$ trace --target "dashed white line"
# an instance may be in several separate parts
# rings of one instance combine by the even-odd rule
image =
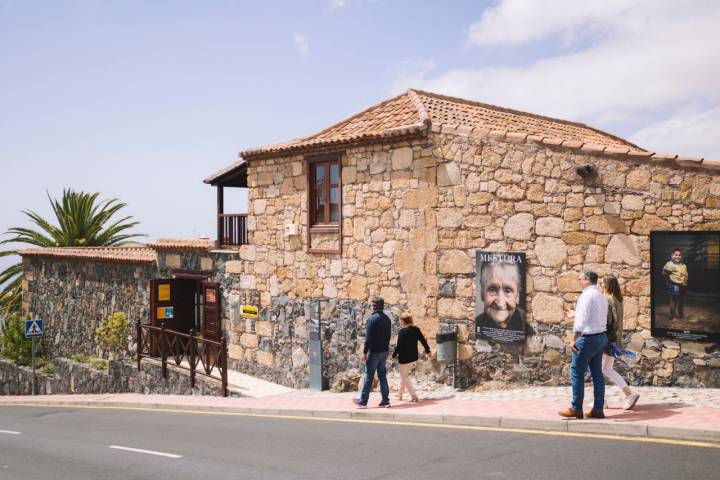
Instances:
[[[22,433],[18,431],[4,430],[0,430],[0,433],[16,435],[20,435]]]
[[[114,445],[109,445],[108,448],[121,450],[152,455],[161,456],[169,458],[182,458],[182,455],[168,453],[150,450],[141,449]]]

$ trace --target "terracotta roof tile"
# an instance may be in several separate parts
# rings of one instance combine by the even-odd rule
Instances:
[[[51,257],[70,260],[107,262],[118,263],[153,263],[157,261],[157,256],[154,250],[145,246],[137,247],[123,247],[56,247],[23,249],[18,252],[22,257]]]
[[[380,103],[336,124],[331,126],[316,134],[308,137],[241,152],[241,157],[246,158],[261,154],[284,152],[308,147],[317,146],[350,143],[365,140],[383,138],[387,131],[404,127],[411,127],[416,130],[424,130],[429,125],[427,114],[420,110],[422,103],[416,96],[407,92],[398,96]]]
[[[461,135],[486,136],[493,138],[524,142],[537,142],[552,146],[574,149],[593,154],[625,155],[638,160],[644,157],[654,160],[674,160],[676,156],[663,156],[648,152],[626,140],[580,123],[567,121],[458,98],[411,89],[402,94],[377,104],[314,135],[268,146],[243,151],[239,154],[246,160],[255,157],[306,151],[317,148],[338,147],[385,139],[389,137],[426,134],[428,131]],[[246,164],[242,161],[220,172],[225,173],[237,168],[243,168]],[[682,165],[703,165],[683,160]]]
[[[428,111],[431,122],[436,122],[466,126],[480,126],[493,130],[502,130],[529,135],[535,135],[543,137],[549,137],[586,143],[593,143],[605,146],[613,146],[639,148],[620,138],[582,124],[538,115],[468,100],[420,91],[416,91]]]
[[[191,239],[169,238],[159,238],[156,242],[148,244],[149,247],[155,250],[193,251],[206,251],[212,249],[215,245],[214,241],[206,237],[199,238]]]

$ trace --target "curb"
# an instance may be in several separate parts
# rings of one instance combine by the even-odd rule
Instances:
[[[0,406],[26,405],[60,407],[84,407],[175,410],[188,412],[217,413],[232,413],[254,415],[285,416],[348,420],[388,421],[400,423],[478,427],[491,428],[501,430],[530,430],[546,432],[563,432],[674,440],[706,442],[720,446],[720,430],[708,430],[640,424],[621,423],[598,420],[543,420],[506,417],[492,417],[432,414],[398,414],[386,411],[376,412],[363,410],[349,411],[239,407],[127,402],[99,401],[56,401],[40,400],[36,401],[18,400],[0,401]]]

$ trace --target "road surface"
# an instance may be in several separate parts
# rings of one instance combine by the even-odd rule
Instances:
[[[716,480],[720,466],[720,449],[631,441],[473,430],[381,423],[326,421],[309,419],[118,409],[0,406],[0,479],[94,479],[276,479],[483,479],[621,479]]]

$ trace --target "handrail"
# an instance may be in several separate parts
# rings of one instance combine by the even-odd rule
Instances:
[[[196,336],[194,329],[187,333],[166,329],[163,321],[159,327],[141,323],[138,319],[136,323],[137,349],[137,368],[141,371],[141,358],[161,358],[163,378],[167,379],[167,368],[168,358],[175,363],[176,367],[190,372],[191,387],[195,388],[195,378],[197,374],[210,378],[219,379],[213,373],[217,368],[222,385],[222,393],[223,397],[228,397],[227,364],[227,341],[225,337],[218,341],[206,339]],[[187,360],[189,368],[182,364],[183,360]]]
[[[227,246],[234,247],[248,244],[248,213],[236,214],[224,214],[218,214],[218,244],[221,246]]]

